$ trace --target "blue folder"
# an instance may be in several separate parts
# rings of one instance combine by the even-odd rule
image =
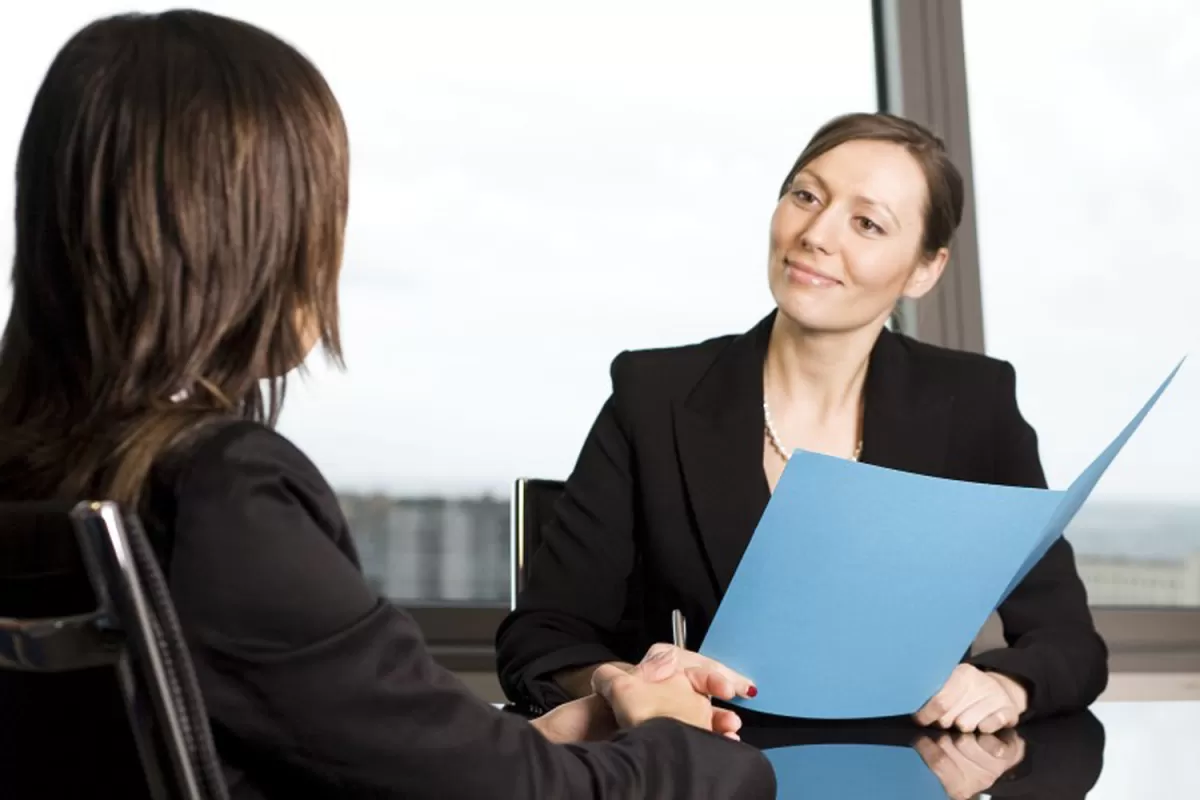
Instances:
[[[1059,538],[1107,468],[1177,374],[1181,361],[1128,425],[1066,491],[999,486],[932,478],[797,450],[788,462],[699,650],[751,678],[760,690],[756,698],[735,701],[741,706],[766,713],[816,719],[872,718],[914,714],[941,688],[990,615]]]

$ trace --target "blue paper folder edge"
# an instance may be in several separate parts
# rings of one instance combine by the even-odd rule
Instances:
[[[1134,417],[1108,446],[1075,480],[1063,494],[1063,498],[1049,521],[1038,545],[1030,554],[1003,594],[996,602],[994,608],[998,608],[1046,553],[1066,528],[1093,491],[1100,479],[1170,385],[1186,361],[1186,357],[1181,359],[1167,377]]]
[[[1007,584],[993,585],[998,597],[989,607],[993,611],[1021,581],[1056,541],[1087,498],[1108,467],[1168,387],[1184,363],[1183,358],[1141,409],[1113,441],[1072,484],[1066,492],[1041,489],[1020,489],[1014,486],[1004,489],[1039,494],[1051,503],[1048,507],[1043,504],[1045,516],[1035,523],[1041,530],[1028,531],[1024,538],[1033,542],[1029,552],[1016,568],[1013,577]],[[915,711],[916,707],[908,708],[907,704],[915,702],[912,683],[905,690],[895,689],[909,699],[901,702],[898,694],[890,701],[879,695],[871,702],[879,705],[865,704],[859,701],[854,711],[826,692],[821,696],[812,695],[813,689],[801,686],[787,689],[781,694],[774,691],[772,701],[763,702],[765,698],[737,701],[738,705],[785,716],[809,716],[821,718],[887,716]],[[716,639],[728,638],[729,626],[743,624],[733,618],[723,621],[720,607],[704,644]],[[726,599],[741,592],[741,605],[745,605],[747,592],[761,608],[762,591],[738,585],[738,577],[736,573]],[[812,458],[796,459],[794,466],[811,469],[822,460],[815,454],[801,454]],[[973,621],[975,613],[980,613],[978,623],[968,622],[976,633],[986,620],[988,611],[978,608],[969,618]],[[842,469],[847,468],[891,471],[884,468],[867,465],[835,465],[831,462],[830,466]],[[908,476],[919,480],[964,485],[964,482],[918,476]],[[919,692],[925,701],[924,693],[932,689],[927,683],[933,676],[918,681],[927,687]],[[754,672],[749,663],[734,666],[746,672]],[[777,657],[768,672],[782,666]],[[964,634],[963,647],[967,646],[972,635]],[[944,672],[947,676],[954,665],[948,663]],[[732,658],[733,652],[724,652],[724,658]],[[988,606],[988,600],[982,598],[985,610]],[[956,643],[960,635],[956,633],[952,636]],[[721,659],[722,653],[709,653]],[[719,632],[723,625],[726,632],[725,636]],[[720,647],[727,650],[730,641]],[[767,664],[773,660],[768,655]],[[702,653],[709,648],[703,646]],[[740,565],[738,572],[744,571]]]

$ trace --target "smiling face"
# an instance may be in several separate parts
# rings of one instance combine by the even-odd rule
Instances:
[[[930,255],[921,251],[929,202],[926,176],[917,160],[899,143],[859,139],[840,144],[807,163],[793,178],[779,202],[770,223],[769,284],[780,311],[804,329],[819,332],[847,332],[885,321],[901,297],[919,298],[929,292],[939,279],[949,254],[945,246]]]

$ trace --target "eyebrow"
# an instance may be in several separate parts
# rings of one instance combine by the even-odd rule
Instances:
[[[902,230],[902,225],[897,217],[885,203],[863,195],[857,195],[854,199],[856,203],[861,203],[878,209],[887,215],[897,228]],[[829,187],[825,180],[817,173],[806,168],[797,173],[793,179],[793,183],[802,176],[810,178],[820,185],[823,191],[830,192]]]

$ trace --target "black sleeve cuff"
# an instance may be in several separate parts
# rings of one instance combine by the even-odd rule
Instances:
[[[510,699],[527,705],[532,711],[545,712],[572,699],[554,679],[554,675],[563,670],[622,660],[609,649],[597,643],[582,643],[554,651],[531,661],[521,672],[516,688],[520,696]]]

